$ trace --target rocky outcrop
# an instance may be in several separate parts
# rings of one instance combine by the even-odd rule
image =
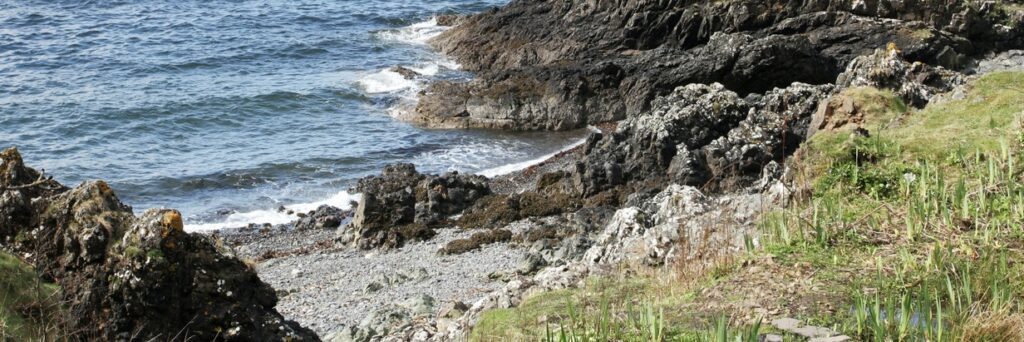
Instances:
[[[815,0],[805,1],[707,1],[675,0],[671,1],[561,2],[514,1],[503,8],[467,18],[462,24],[434,40],[433,44],[479,76],[470,82],[439,82],[422,91],[418,107],[401,116],[425,125],[439,127],[483,127],[522,130],[544,129],[563,130],[624,118],[646,112],[655,98],[671,93],[676,87],[692,83],[720,83],[741,94],[760,93],[795,82],[814,84],[831,83],[850,61],[892,41],[901,47],[909,60],[955,68],[967,66],[969,58],[989,51],[1024,46],[1019,10],[992,2],[939,0],[892,1]]]
[[[343,239],[364,249],[380,247],[399,247],[406,241],[432,237],[429,227],[447,220],[451,215],[455,215],[490,193],[485,176],[465,175],[453,172],[442,175],[424,175],[419,173],[412,164],[387,165],[380,176],[367,177],[359,181],[352,191],[362,194],[362,198],[357,207],[350,229],[340,231]]]
[[[69,312],[71,337],[76,339],[117,340],[141,339],[172,340],[318,340],[315,334],[293,322],[285,320],[274,308],[277,299],[273,290],[259,279],[254,271],[209,236],[184,233],[180,212],[165,209],[151,210],[139,217],[133,216],[131,208],[121,203],[110,187],[102,181],[89,181],[69,190],[52,181],[39,177],[40,173],[24,166],[18,151],[12,148],[2,152],[3,163],[0,167],[1,217],[6,233],[15,237],[5,241],[4,247],[25,256],[47,279],[51,279],[61,286],[65,306]]]
[[[908,104],[920,108],[925,106],[931,98],[938,94],[947,92],[966,82],[966,77],[957,72],[947,70],[941,67],[935,67],[919,62],[908,62],[895,44],[890,44],[885,50],[879,49],[872,54],[856,58],[836,80],[836,85],[842,88],[866,86],[882,89],[891,89]]]
[[[669,181],[687,185],[740,188],[759,178],[763,167],[788,155],[806,138],[806,128],[819,101],[825,98],[833,89],[830,85],[814,86],[798,83],[784,89],[775,89],[761,96],[752,96],[745,100],[718,84],[709,85],[693,84],[678,88],[673,93],[655,100],[651,112],[622,121],[615,132],[605,135],[595,134],[588,142],[586,156],[576,165],[571,177],[574,189],[585,196],[591,196],[619,185],[633,182],[659,180],[664,184]]]

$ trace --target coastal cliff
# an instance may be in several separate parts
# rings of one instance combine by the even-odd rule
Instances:
[[[411,164],[393,164],[353,185],[362,198],[352,211],[323,206],[286,225],[254,225],[207,234],[185,233],[178,211],[153,208],[136,217],[105,182],[92,180],[69,189],[26,165],[15,148],[0,153],[0,242],[19,270],[35,269],[35,281],[53,288],[61,303],[44,315],[17,314],[75,340],[312,340],[345,341],[580,340],[823,341],[906,339],[1012,340],[1024,337],[1020,275],[1020,226],[1024,219],[1021,170],[1024,55],[1024,3],[1017,1],[890,0],[652,1],[517,1],[482,13],[440,20],[456,25],[430,42],[476,76],[470,81],[434,81],[400,117],[428,127],[558,131],[592,126],[584,143],[526,169],[490,178],[460,173],[422,174]],[[926,323],[901,326],[910,311]],[[55,336],[46,330],[17,336]]]

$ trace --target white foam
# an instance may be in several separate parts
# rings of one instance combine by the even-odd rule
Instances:
[[[451,27],[439,26],[436,17],[431,18],[431,19],[398,29],[382,31],[375,33],[379,39],[421,45],[426,44],[431,39],[439,35]]]
[[[585,143],[587,138],[586,136],[557,151],[535,159],[525,161],[501,166],[477,172],[478,175],[482,175],[486,177],[491,178],[502,175],[525,169],[543,162],[559,154],[573,149]],[[596,127],[590,126],[589,129],[594,132],[600,132]]]
[[[417,81],[407,79],[398,73],[387,69],[385,69],[376,73],[368,75],[357,81],[358,85],[360,85],[366,93],[371,94],[390,93],[404,90],[418,88]]]
[[[285,206],[286,211],[283,212],[275,209],[258,210],[247,212],[230,214],[223,222],[190,224],[185,224],[185,230],[190,232],[214,230],[219,229],[244,227],[250,224],[269,224],[274,225],[290,223],[299,219],[296,213],[305,213],[314,210],[322,205],[327,205],[336,207],[345,210],[351,209],[351,202],[360,200],[359,194],[349,194],[348,192],[342,191],[324,200],[315,202],[294,204]],[[291,210],[294,214],[288,214],[286,210]]]

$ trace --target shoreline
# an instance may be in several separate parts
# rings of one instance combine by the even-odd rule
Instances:
[[[624,335],[646,340],[693,336],[746,335],[761,340],[876,339],[882,330],[862,331],[862,320],[884,304],[924,299],[923,311],[968,332],[977,306],[961,307],[959,298],[991,304],[985,314],[1013,314],[1007,326],[1021,329],[1024,288],[1005,279],[1020,267],[1004,246],[1020,242],[1018,215],[1024,212],[1016,166],[1022,105],[1017,87],[1023,78],[1024,9],[925,0],[921,8],[839,7],[833,2],[673,2],[599,3],[513,1],[498,9],[454,19],[433,18],[429,23],[456,22],[460,25],[423,41],[474,71],[473,80],[439,80],[424,85],[418,121],[446,126],[558,131],[590,126],[590,133],[551,154],[474,173],[422,173],[409,163],[389,164],[330,199],[253,213],[288,221],[189,233],[178,210],[151,208],[137,217],[104,181],[92,181],[70,188],[25,165],[16,147],[0,153],[0,251],[38,271],[33,279],[59,288],[71,316],[67,324],[99,339],[161,338],[185,327],[201,339],[412,342],[551,338],[551,332],[606,331],[605,322]],[[964,15],[981,24],[1013,18],[1017,24],[959,27],[949,22]],[[963,171],[959,184],[942,178],[947,171]],[[954,300],[927,301],[948,288]],[[964,113],[978,114],[988,125],[976,126]],[[977,262],[988,266],[980,273],[962,273]],[[1007,299],[989,298],[993,290],[1011,294]],[[980,296],[970,279],[984,279]],[[385,70],[409,80],[400,67]],[[968,143],[977,153],[955,153]],[[925,324],[920,336],[930,336],[932,324]],[[972,74],[973,62],[986,74]],[[634,316],[651,320],[638,326]]]

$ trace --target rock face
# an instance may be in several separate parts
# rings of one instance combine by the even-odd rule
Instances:
[[[463,175],[453,172],[442,175],[421,175],[412,164],[398,164],[386,166],[381,175],[364,178],[351,190],[362,194],[362,198],[356,210],[351,229],[342,231],[342,238],[365,249],[380,247],[398,247],[408,240],[428,238],[431,234],[428,227],[437,224],[468,207],[475,201],[491,193],[485,177],[474,175]]]
[[[651,109],[651,101],[689,83],[720,83],[742,95],[753,92],[760,93],[795,82],[816,84],[831,83],[850,61],[894,41],[910,60],[956,68],[965,67],[970,57],[995,49],[1024,46],[1024,28],[1012,24],[1021,11],[992,2],[948,0],[880,1],[828,0],[711,1],[674,0],[666,1],[583,1],[561,2],[514,1],[502,8],[473,16],[434,40],[433,44],[479,76],[470,82],[438,82],[423,90],[418,108],[402,117],[433,127],[483,127],[522,130],[544,129],[563,130],[637,115]]]
[[[712,185],[730,188],[741,187],[760,177],[762,168],[792,152],[806,137],[806,128],[819,101],[825,98],[833,89],[830,85],[814,86],[798,83],[784,89],[775,89],[763,95],[744,100],[735,93],[727,90],[720,84],[707,85],[693,84],[678,88],[673,93],[655,100],[651,111],[623,121],[614,132],[606,136],[594,135],[588,142],[585,158],[575,166],[571,177],[575,189],[587,197],[628,182],[658,180],[670,180],[680,184],[699,186]]]
[[[24,166],[17,150],[9,149],[2,153],[0,188],[4,201],[0,207],[6,233],[15,235],[14,241],[6,240],[5,247],[22,254],[46,277],[61,285],[71,330],[77,339],[118,340],[140,339],[173,340],[319,340],[312,332],[284,319],[274,308],[277,299],[272,289],[258,278],[255,272],[208,237],[183,232],[180,212],[170,210],[151,210],[136,219],[129,207],[121,203],[108,185],[101,181],[86,182],[69,191],[53,181],[33,182],[28,179],[38,178],[39,173]]]

